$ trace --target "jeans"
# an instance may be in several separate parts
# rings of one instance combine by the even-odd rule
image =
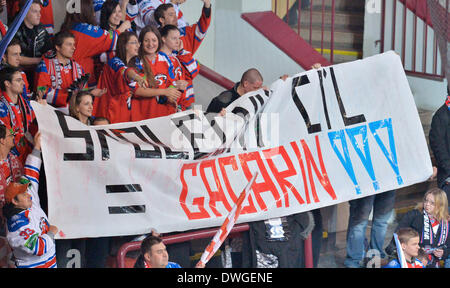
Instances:
[[[347,255],[344,264],[346,267],[353,268],[357,268],[361,267],[361,263],[365,255],[365,249],[366,231],[368,220],[373,207],[373,216],[371,233],[370,238],[369,249],[375,249],[379,251],[381,259],[386,257],[383,249],[385,237],[388,225],[388,221],[392,214],[395,200],[395,191],[389,191],[355,200],[349,201],[350,207],[350,212],[347,236],[347,243],[346,247]]]

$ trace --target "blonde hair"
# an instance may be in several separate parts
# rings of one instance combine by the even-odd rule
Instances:
[[[419,237],[419,235],[417,231],[409,227],[405,228],[400,228],[396,233],[401,244],[407,244],[410,239],[417,237]]]
[[[446,193],[442,190],[438,188],[432,188],[425,193],[423,200],[423,202],[419,203],[416,208],[420,211],[423,212],[424,207],[424,203],[428,195],[433,195],[435,203],[434,206],[435,207],[434,212],[435,212],[433,216],[439,221],[445,220],[449,221],[448,205],[448,201]]]

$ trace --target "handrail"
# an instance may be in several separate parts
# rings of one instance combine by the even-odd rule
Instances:
[[[240,16],[271,42],[305,70],[310,70],[312,65],[319,63],[324,67],[332,64],[312,47],[308,42],[298,35],[295,31],[279,18],[276,14],[271,11],[266,11],[262,12],[244,13]]]
[[[392,7],[387,6],[386,0],[382,0],[381,7],[381,37],[380,53],[390,50],[394,50],[400,55],[405,71],[409,75],[442,81],[444,77],[444,68],[441,64],[441,71],[437,72],[438,62],[438,52],[436,32],[434,32],[433,43],[430,51],[429,46],[428,30],[432,28],[430,13],[427,0],[392,0]],[[413,13],[413,24],[409,26],[407,20],[407,13]],[[418,37],[419,31],[418,24],[420,20],[423,27],[422,37]],[[391,9],[392,17],[389,23],[386,16],[388,9]],[[401,47],[396,47],[397,37],[401,37],[400,42]],[[397,15],[401,21],[401,27],[397,27]],[[427,62],[432,64],[431,70],[427,66]],[[404,6],[398,9],[399,4]],[[445,0],[448,6],[449,0]],[[421,58],[421,64],[417,60]],[[391,37],[386,36],[390,33]],[[420,44],[419,39],[422,41]]]
[[[234,82],[225,77],[221,75],[209,68],[203,65],[200,65],[200,70],[199,74],[211,81],[225,88],[225,89],[229,89],[233,88],[234,84]]]
[[[294,5],[296,5],[297,21],[297,33],[301,38],[301,29],[303,29],[301,21],[301,17],[302,11],[309,11],[309,43],[312,47],[313,43],[312,42],[313,34],[312,36],[313,28],[313,4],[320,0],[273,0],[272,0],[273,10],[276,15],[282,19],[284,18],[286,23],[290,23],[289,19],[289,15],[290,11]],[[335,0],[331,0],[331,12],[330,35],[329,60],[330,64],[334,63],[335,45],[335,15],[336,7]],[[325,51],[329,51],[325,46],[324,48],[325,42],[325,17],[326,13],[325,6],[325,0],[321,0],[321,27],[320,46],[320,54],[323,55]],[[287,5],[279,5],[284,1],[285,1]],[[304,6],[306,7],[309,3],[309,8],[301,8]],[[284,8],[281,12],[280,8]],[[307,67],[308,69],[311,67]]]
[[[213,237],[217,233],[217,228],[211,228],[189,232],[180,233],[172,235],[162,236],[163,243],[167,245],[201,239]],[[134,241],[123,244],[118,251],[116,258],[118,268],[125,268],[125,259],[127,252],[139,250],[141,245],[142,241]],[[249,225],[245,223],[241,224],[236,224],[231,231],[229,235],[243,232],[249,230]]]
[[[197,230],[197,231],[181,233],[172,235],[162,236],[163,243],[167,245],[189,241],[199,239],[209,238],[214,236],[217,232],[217,228],[208,228],[210,229]],[[125,261],[126,256],[130,251],[134,251],[139,250],[141,245],[142,241],[133,241],[124,244],[120,247],[117,253],[116,259],[118,268],[126,268]],[[313,268],[312,241],[311,233],[306,241],[305,239],[305,268]],[[235,234],[241,233],[249,230],[249,226],[246,222],[242,224],[236,224],[231,231],[229,237],[231,237]]]

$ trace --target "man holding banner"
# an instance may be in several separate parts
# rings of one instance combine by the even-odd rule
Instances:
[[[63,233],[56,235],[58,239],[148,234],[151,226],[160,233],[168,233],[220,226],[237,201],[237,192],[241,191],[255,172],[259,173],[243,206],[237,223],[253,222],[293,215],[353,200],[362,199],[376,195],[367,210],[379,204],[375,199],[384,197],[383,209],[375,209],[386,219],[392,208],[394,190],[424,181],[433,173],[425,136],[417,131],[423,131],[417,111],[400,59],[395,53],[389,52],[362,60],[300,73],[272,85],[269,97],[261,90],[247,93],[226,107],[226,116],[205,114],[201,111],[185,111],[169,116],[129,123],[119,123],[109,126],[86,126],[47,105],[33,104],[43,136],[43,158],[48,178],[49,218]],[[383,232],[372,236],[378,241]],[[266,115],[277,117],[274,121]]]

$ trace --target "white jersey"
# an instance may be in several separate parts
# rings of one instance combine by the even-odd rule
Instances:
[[[32,207],[13,216],[7,220],[7,237],[9,244],[13,250],[17,268],[56,268],[56,256],[54,239],[47,234],[49,230],[49,225],[47,216],[41,208],[38,195],[39,177],[41,162],[40,157],[30,154],[27,158],[25,165],[25,177],[31,181],[27,191],[32,197]]]
[[[156,22],[154,18],[154,12],[158,6],[162,4],[171,3],[171,0],[136,0],[137,4],[137,7],[130,7],[130,9],[127,8],[127,19],[134,22],[136,25],[137,34],[139,34],[142,29],[147,25],[153,25],[157,27],[160,26]],[[178,28],[184,27],[188,25],[184,20],[182,13],[179,8],[179,5],[172,3],[177,15],[178,21]]]
[[[103,5],[105,1],[106,0],[93,0],[93,3],[96,20],[98,25],[100,25],[101,11]],[[126,13],[127,19],[131,21],[129,16],[129,12],[132,15],[136,14],[137,15],[138,10],[138,6],[136,3],[135,5],[128,3],[126,9],[127,10],[122,12],[125,13]],[[122,1],[122,0],[120,0],[119,2],[121,5]]]

